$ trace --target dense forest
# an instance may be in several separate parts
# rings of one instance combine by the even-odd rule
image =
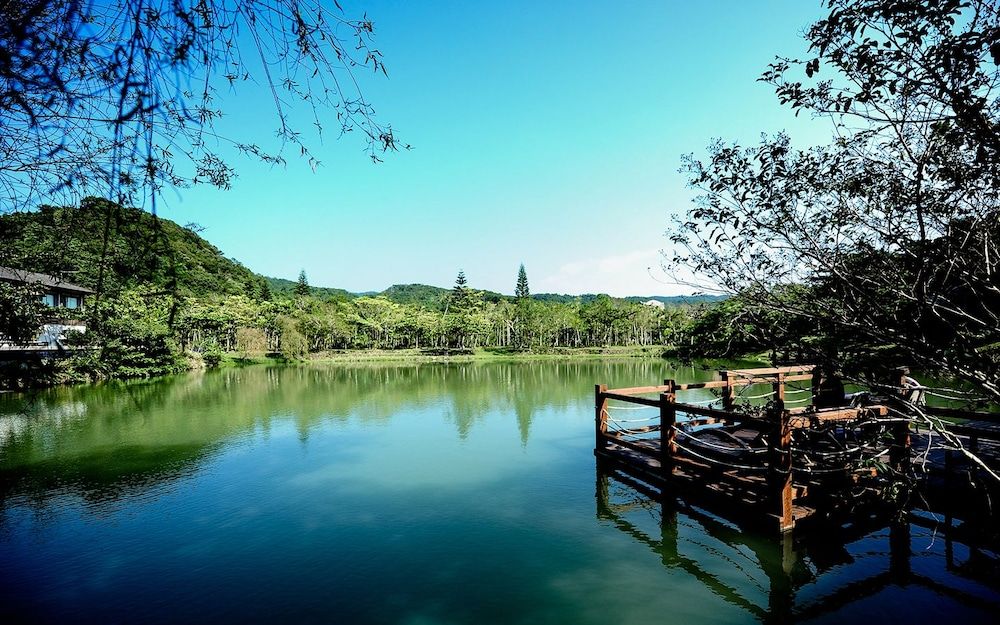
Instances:
[[[651,298],[613,298],[606,295],[531,295],[525,269],[512,273],[513,297],[474,288],[460,271],[452,289],[416,284],[392,286],[382,292],[352,293],[342,289],[310,286],[304,270],[296,281],[258,276],[199,236],[197,225],[182,226],[143,211],[92,198],[75,207],[43,207],[38,210],[0,216],[0,265],[53,274],[97,290],[86,311],[90,332],[68,338],[71,343],[91,347],[65,365],[80,377],[130,377],[178,371],[199,362],[216,365],[226,352],[244,360],[270,354],[292,359],[331,350],[416,348],[430,354],[467,353],[477,349],[547,352],[557,348],[694,345],[690,332],[710,307],[712,298],[654,298],[669,303],[663,307],[641,303]]]

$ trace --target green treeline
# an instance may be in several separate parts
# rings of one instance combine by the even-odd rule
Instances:
[[[141,211],[91,197],[77,207],[44,207],[37,211],[0,217],[0,265],[53,274],[100,291],[86,305],[87,334],[68,337],[68,344],[89,348],[58,364],[52,377],[65,380],[140,377],[175,372],[194,366],[218,364],[226,353],[245,359],[278,354],[290,360],[329,350],[418,349],[432,354],[490,348],[512,351],[615,346],[670,346],[686,342],[682,338],[704,305],[681,300],[662,307],[643,304],[640,298],[619,299],[603,295],[571,296],[531,295],[525,266],[511,269],[512,297],[476,289],[461,271],[452,290],[422,285],[396,285],[381,293],[361,294],[310,286],[305,269],[295,281],[259,277],[201,238],[195,225],[184,227]],[[20,379],[18,385],[37,381]]]
[[[311,296],[275,297],[270,300],[257,300],[243,295],[186,299],[182,302],[173,328],[184,349],[196,349],[211,342],[227,352],[278,351],[292,357],[323,350],[426,348],[473,349],[484,347],[524,349],[563,347],[622,346],[644,346],[670,344],[688,316],[682,308],[662,309],[601,296],[587,303],[548,303],[530,299],[486,301],[477,290],[467,287],[455,291],[443,311],[417,304],[398,303],[383,296],[323,299]]]

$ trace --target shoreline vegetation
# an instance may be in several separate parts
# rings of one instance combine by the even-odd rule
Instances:
[[[0,265],[60,276],[97,291],[83,312],[87,333],[66,332],[65,343],[72,355],[45,361],[0,363],[0,388],[21,389],[118,379],[149,378],[241,362],[416,362],[570,358],[667,357],[679,360],[752,358],[768,365],[834,363],[848,377],[878,382],[899,365],[916,365],[928,375],[952,377],[974,383],[973,379],[920,362],[906,346],[888,342],[868,347],[856,335],[816,318],[761,308],[753,292],[740,292],[727,298],[709,296],[624,298],[590,294],[575,296],[531,293],[525,267],[510,271],[514,296],[475,288],[460,270],[452,289],[418,284],[395,285],[381,292],[358,293],[310,285],[304,269],[296,282],[259,276],[227,256],[189,227],[102,199],[90,198],[75,207],[43,207],[35,212],[0,216]],[[22,327],[40,327],[49,311],[37,301],[37,286],[5,286],[0,302],[29,303],[6,320]],[[783,294],[795,302],[827,301],[813,288],[784,289]]]
[[[707,348],[712,356],[727,357],[698,334],[697,321],[722,298],[704,295],[611,297],[605,294],[564,295],[531,293],[526,267],[511,267],[512,296],[476,288],[461,270],[451,289],[419,284],[395,285],[381,292],[352,293],[342,289],[310,286],[304,269],[295,282],[255,274],[200,237],[197,226],[184,226],[99,198],[87,198],[78,206],[45,206],[34,212],[0,216],[0,265],[61,277],[71,275],[74,282],[94,291],[81,315],[87,332],[66,332],[62,342],[68,352],[59,358],[0,363],[0,388],[24,388],[113,379],[148,378],[233,362],[314,361],[409,361],[656,356],[679,344]],[[37,300],[35,284],[8,285],[23,304],[0,333],[13,337],[16,328],[41,327],[46,318],[67,311],[48,309]],[[724,336],[724,342],[742,350],[744,343]]]

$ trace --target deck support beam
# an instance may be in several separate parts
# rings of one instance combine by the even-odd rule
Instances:
[[[889,457],[890,465],[895,470],[902,472],[908,470],[910,461],[911,444],[910,429],[910,423],[905,420],[899,420],[890,426],[892,437],[892,443],[889,448]]]
[[[731,377],[729,371],[720,371],[720,376],[725,385],[722,390],[722,410],[728,413],[733,411],[735,403],[735,396],[733,383],[734,381]]]
[[[607,384],[597,384],[595,387],[595,450],[602,451],[606,448],[605,435],[607,433],[608,401],[605,394],[608,389]]]
[[[791,447],[792,433],[790,413],[784,409],[784,401],[776,399],[768,417],[774,426],[769,437],[769,457],[768,470],[772,502],[772,509],[778,518],[778,529],[782,532],[788,532],[794,528],[792,458]]]
[[[674,381],[668,379],[663,382],[667,389],[659,395],[660,425],[660,462],[664,479],[669,482],[673,474],[675,457],[677,452],[676,437],[676,398]]]

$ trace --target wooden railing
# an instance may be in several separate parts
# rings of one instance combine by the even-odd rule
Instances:
[[[805,408],[785,409],[787,383],[814,379],[814,366],[805,366],[721,371],[718,380],[681,384],[667,378],[662,385],[611,389],[604,385],[595,385],[595,451],[598,455],[613,456],[622,449],[632,452],[629,462],[642,464],[642,458],[657,460],[661,482],[666,486],[673,482],[677,467],[683,464],[685,476],[702,471],[702,479],[723,479],[739,482],[742,487],[755,489],[766,500],[782,531],[790,530],[794,526],[796,493],[805,490],[793,484],[792,447],[792,430],[809,421],[846,421],[857,419],[863,410],[885,415],[883,407],[810,410],[810,420],[797,418]],[[679,425],[700,426],[719,423],[737,425],[766,434],[767,449],[761,466],[744,466],[701,455],[689,445],[678,442]],[[736,410],[737,388],[748,388],[753,385],[770,385],[770,391],[752,398],[771,398],[763,415],[749,415]],[[609,416],[611,400],[639,407],[658,409],[655,417],[619,420]],[[722,402],[721,408],[678,401],[678,393],[697,389],[720,389],[720,397],[708,403]],[[910,443],[905,430],[896,431],[897,445],[904,447]],[[815,396],[817,389],[810,387],[811,397]]]
[[[904,470],[911,457],[911,421],[903,395],[911,389],[901,385],[898,394],[889,386],[884,406],[817,408],[815,400],[819,394],[812,366],[720,371],[718,379],[684,384],[667,378],[662,385],[610,389],[605,385],[595,385],[595,453],[631,467],[650,483],[664,489],[674,484],[709,489],[715,484],[728,484],[736,492],[755,491],[783,532],[792,528],[797,519],[811,512],[815,497],[797,505],[798,498],[811,488],[821,492],[837,482],[836,474],[832,481],[815,468],[806,451],[792,446],[795,428],[817,428],[820,422],[856,422],[864,417],[876,420],[881,432],[891,437],[887,448],[881,445],[869,450],[880,458],[887,452],[889,464],[898,470]],[[967,448],[975,452],[981,440],[1000,441],[1000,414],[924,406],[924,414],[966,421],[945,425],[949,430],[968,439]],[[767,446],[733,447],[734,453],[718,450],[697,437],[699,426],[725,424],[729,437],[740,430],[760,433]],[[708,401],[678,400],[686,391],[713,390],[718,396]],[[736,402],[768,399],[766,406],[753,411],[741,410]],[[824,472],[844,475],[857,469],[854,463],[845,462]],[[753,386],[771,387],[766,392],[748,396],[744,393]],[[639,410],[617,419],[613,414],[617,410]],[[953,458],[947,452],[944,469],[948,471]],[[788,385],[810,379],[809,387]],[[809,401],[810,405],[789,408],[789,404]],[[805,400],[785,398],[809,393]]]

